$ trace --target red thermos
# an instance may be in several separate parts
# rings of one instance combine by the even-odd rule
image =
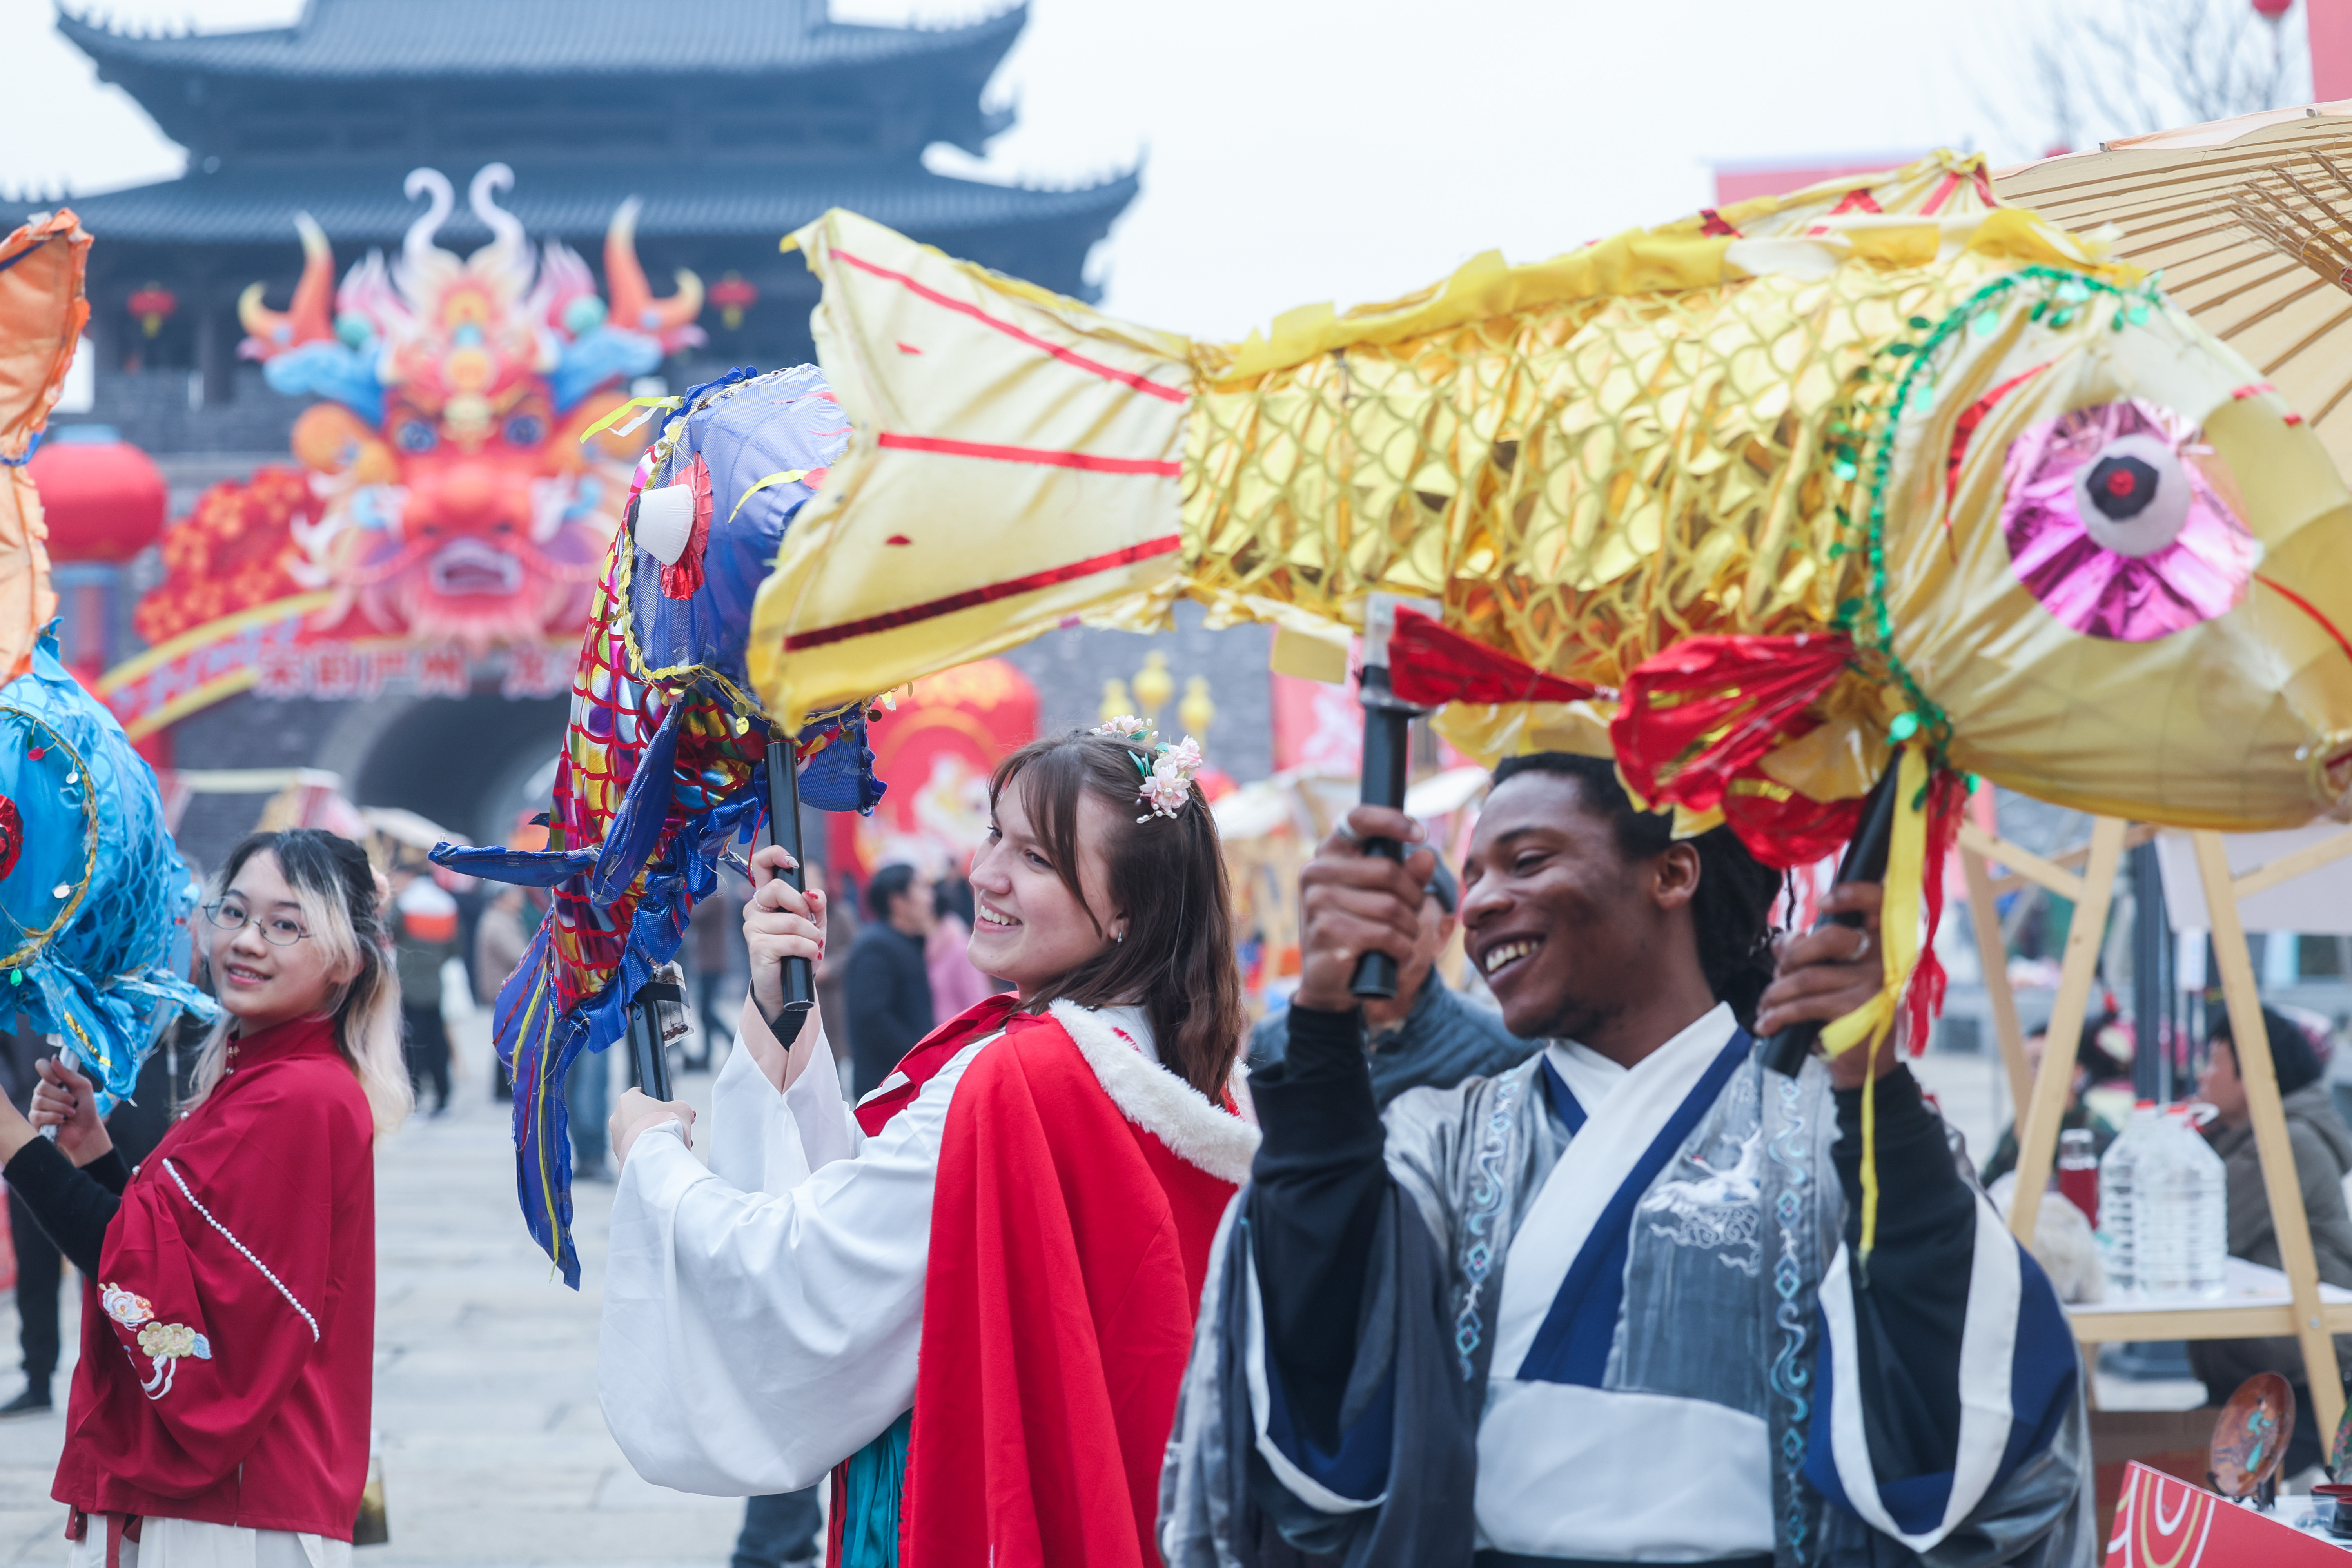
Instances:
[[[2086,1130],[2069,1130],[2062,1131],[2056,1169],[2059,1192],[2083,1212],[2095,1230],[2098,1223],[2099,1199],[2098,1163],[2092,1132]]]

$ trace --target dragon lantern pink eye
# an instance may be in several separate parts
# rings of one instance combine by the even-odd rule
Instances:
[[[2138,399],[2078,409],[2030,426],[2011,444],[2003,471],[2003,527],[2015,576],[2058,620],[2086,635],[2137,643],[2162,637],[2224,614],[2242,598],[2262,551],[2214,479],[2220,466],[2199,429],[2169,410]]]
[[[2092,459],[2076,467],[2074,478],[2075,510],[2089,534],[2101,547],[2134,558],[2146,558],[2172,544],[2183,530],[2190,509],[2192,484],[2182,463],[2166,442],[2147,435],[2123,435],[2106,443]]]

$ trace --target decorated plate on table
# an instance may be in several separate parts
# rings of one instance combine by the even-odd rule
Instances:
[[[2291,1385],[2276,1373],[2260,1373],[2247,1379],[2231,1395],[2216,1422],[2210,1452],[2210,1474],[2215,1490],[2234,1500],[2251,1496],[2278,1471],[2295,1421],[2295,1400]]]

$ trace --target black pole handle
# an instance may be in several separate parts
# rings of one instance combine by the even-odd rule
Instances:
[[[656,988],[675,989],[657,980],[649,982],[632,998],[627,1010],[627,1037],[639,1088],[655,1100],[669,1101],[673,1097],[656,999]]]
[[[1364,721],[1360,804],[1403,809],[1407,784],[1411,721],[1420,710],[1397,702],[1391,692],[1386,668],[1368,665],[1360,678]],[[1368,952],[1360,956],[1351,981],[1350,993],[1359,999],[1393,999],[1400,986],[1398,961],[1383,952]],[[1402,863],[1406,854],[1405,845],[1384,837],[1365,840],[1363,851]]]
[[[765,752],[767,810],[763,836],[767,844],[783,847],[793,864],[781,874],[796,891],[805,889],[794,749],[788,739],[771,739]],[[797,1039],[815,1002],[813,963],[804,957],[783,960],[782,980],[782,1004],[780,1011],[772,1015],[761,1006],[761,1016],[779,1045],[789,1048]]]
[[[1836,882],[1883,882],[1886,871],[1898,786],[1899,759],[1890,759],[1887,770],[1865,801],[1863,820],[1841,860]],[[1777,1032],[1765,1045],[1761,1059],[1768,1068],[1785,1077],[1796,1077],[1812,1050],[1824,1026],[1821,1022],[1808,1021],[1790,1025]],[[1815,924],[1816,931],[1833,924],[1860,929],[1864,918],[1858,910],[1826,915]]]

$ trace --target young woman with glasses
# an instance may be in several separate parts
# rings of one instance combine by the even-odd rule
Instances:
[[[135,1568],[142,1551],[155,1568],[192,1563],[250,1568],[340,1568],[347,1563],[369,1453],[374,1294],[373,1137],[398,1125],[413,1103],[399,1049],[399,1005],[373,869],[355,844],[320,831],[251,835],[232,852],[195,928],[224,1016],[200,1057],[190,1109],[134,1174],[111,1148],[88,1079],[56,1061],[44,1061],[30,1121],[0,1100],[0,1155],[6,1181],[89,1281],[64,1447],[52,1495],[69,1505],[73,1568]]]

